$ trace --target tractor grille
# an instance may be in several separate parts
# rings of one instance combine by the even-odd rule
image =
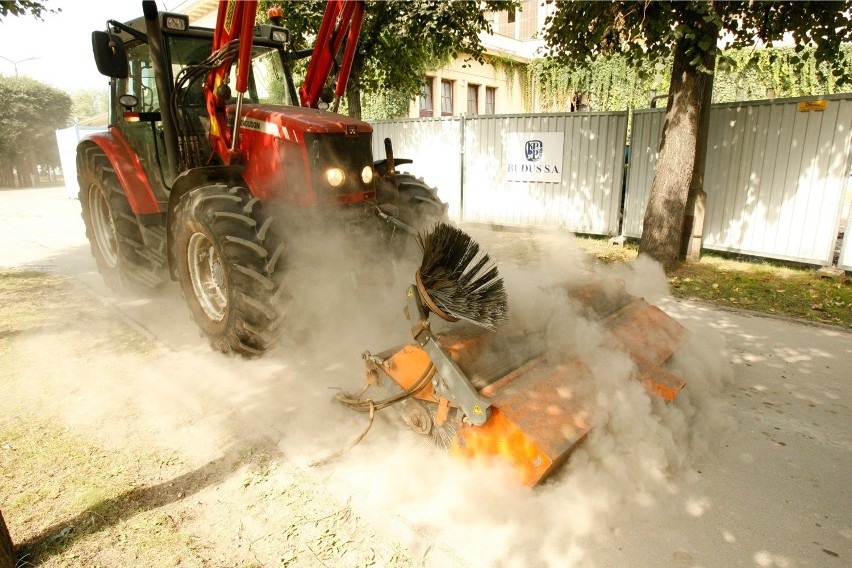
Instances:
[[[311,171],[311,175],[318,197],[324,202],[328,202],[329,198],[342,195],[369,192],[373,192],[373,184],[364,184],[361,178],[361,172],[365,166],[372,164],[371,133],[367,132],[352,136],[341,134],[305,134],[305,139]],[[339,167],[345,172],[344,183],[338,187],[333,187],[327,182],[326,171],[333,167]]]

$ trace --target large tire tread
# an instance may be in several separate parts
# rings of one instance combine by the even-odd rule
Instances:
[[[79,197],[88,240],[99,271],[110,288],[117,293],[149,294],[152,290],[160,287],[165,281],[165,229],[161,227],[142,227],[131,209],[129,202],[114,170],[103,150],[96,146],[90,146],[78,153],[78,179],[80,187]],[[115,229],[117,246],[117,263],[113,267],[105,259],[96,238],[89,198],[90,191],[101,191],[105,197]],[[158,243],[156,248],[146,247],[143,230],[150,236],[150,240]]]
[[[182,288],[193,318],[216,350],[251,357],[262,355],[278,338],[281,329],[282,309],[285,293],[283,277],[285,267],[282,258],[283,245],[273,220],[265,215],[260,200],[251,196],[245,188],[214,184],[195,189],[183,196],[172,225],[173,236],[171,240]],[[225,316],[220,322],[213,322],[201,308],[189,279],[187,248],[191,235],[196,232],[204,234],[216,250],[224,269],[227,284]]]
[[[400,214],[403,220],[420,232],[431,229],[437,222],[448,222],[447,212],[448,206],[438,196],[437,189],[428,185],[420,178],[416,178],[409,174],[397,174],[396,181],[399,194],[399,200]]]

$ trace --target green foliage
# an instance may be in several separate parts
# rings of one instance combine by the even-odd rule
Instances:
[[[109,92],[105,89],[88,89],[74,92],[71,96],[72,102],[70,119],[73,124],[78,124],[94,117],[107,114],[109,109]]]
[[[529,68],[541,105],[548,110],[565,110],[577,92],[591,92],[591,110],[620,110],[647,107],[652,92],[667,93],[675,47],[684,43],[691,60],[698,66],[701,53],[715,45],[721,31],[731,43],[730,47],[718,55],[714,81],[714,102],[763,99],[770,87],[778,98],[826,94],[848,90],[852,84],[852,49],[841,42],[852,40],[852,28],[846,15],[852,7],[852,2],[773,2],[769,3],[637,2],[589,3],[562,2],[547,20],[545,36],[552,57],[543,61],[534,61]],[[786,31],[799,44],[794,47],[772,47],[772,42],[783,39]],[[701,22],[710,22],[717,33],[701,33]],[[770,47],[754,47],[755,37]]]
[[[803,2],[785,1],[752,3],[748,2],[615,2],[559,2],[554,11],[547,19],[544,36],[550,56],[567,65],[582,65],[587,60],[600,55],[623,54],[630,63],[638,65],[644,60],[665,61],[675,49],[683,50],[692,64],[701,69],[701,55],[714,47],[723,31],[734,49],[750,48],[757,43],[770,46],[790,35],[798,47],[798,54],[807,45],[813,46],[814,60],[828,63],[834,75],[842,75],[842,68],[832,64],[842,44],[852,42],[852,29],[848,15],[852,9],[852,2]],[[793,67],[798,67],[799,61],[792,56],[787,59]]]
[[[51,86],[26,77],[17,78],[0,75],[0,100],[5,101],[0,107],[0,161],[7,160],[14,161],[17,157],[33,151],[38,163],[56,165],[58,164],[55,134],[55,129],[67,126],[72,104],[71,97],[64,92]]]
[[[34,0],[2,0],[0,3],[0,20],[8,15],[19,16],[30,14],[38,19],[42,19],[42,13],[53,13],[60,12],[61,8],[53,9],[47,8],[45,2]]]
[[[547,19],[544,38],[548,46],[548,55],[566,64],[579,65],[600,55],[622,54],[630,64],[639,65],[642,60],[664,60],[678,43],[686,47],[686,55],[698,66],[702,54],[715,44],[718,32],[723,26],[716,5],[703,2],[660,2],[561,2]]]
[[[678,298],[703,301],[718,305],[798,318],[852,328],[852,279],[846,278],[838,280],[823,278],[815,268],[807,268],[786,263],[739,257],[724,253],[712,252],[704,255],[699,263],[682,265],[669,279],[672,295]]]
[[[530,63],[527,70],[531,83],[535,85],[535,95],[542,110],[546,113],[569,110],[580,93],[591,93],[591,111],[622,110],[647,106],[652,91],[659,93],[667,91],[670,71],[668,66],[654,64],[647,60],[641,62],[638,66],[630,63],[621,53],[608,56],[601,55],[589,60],[586,66],[564,65],[552,59],[536,59]]]
[[[729,49],[720,53],[715,71],[713,101],[721,103],[739,100],[757,100],[766,98],[767,89],[774,89],[776,98],[784,98],[832,94],[852,90],[852,82],[843,77],[852,77],[852,45],[844,45],[833,64],[843,72],[840,77],[833,74],[828,63],[818,61],[815,47],[805,48],[798,53],[791,47]],[[591,93],[591,111],[619,111],[631,108],[648,108],[652,93],[661,94],[668,92],[670,78],[671,58],[654,63],[648,60],[640,61],[638,65],[631,65],[621,53],[608,56],[599,55],[582,67],[575,65],[564,65],[552,59],[535,59],[524,69],[535,86],[535,97],[544,112],[568,111],[576,95],[585,92]]]
[[[717,71],[714,81],[714,102],[729,102],[737,100],[750,100],[766,98],[766,89],[774,89],[776,97],[783,98],[831,94],[849,91],[852,87],[852,45],[842,45],[839,54],[831,64],[819,61],[815,47],[808,47],[797,52],[793,47],[729,49],[723,52],[717,65]],[[840,71],[839,75],[833,73],[832,66]]]
[[[377,120],[404,117],[408,117],[410,98],[400,93],[387,90],[382,92],[366,93],[362,97],[362,118],[365,120]]]
[[[524,112],[531,112],[533,109],[532,101],[534,86],[528,65],[509,58],[502,57],[494,54],[488,54],[485,58],[486,61],[496,68],[502,69],[505,75],[507,90],[510,97],[513,91],[516,78],[520,86],[522,98],[524,106]]]
[[[500,11],[516,6],[516,2],[503,0],[487,0],[483,6],[474,2],[444,2],[433,0],[368,0],[349,85],[366,93],[361,105],[383,106],[390,100],[394,100],[390,108],[398,108],[399,96],[408,101],[419,93],[425,73],[439,67],[452,57],[462,53],[481,62],[483,49],[479,39],[479,32],[490,31],[491,27],[485,16],[485,10]],[[313,0],[304,2],[286,2],[281,5],[284,15],[284,25],[290,29],[295,48],[310,47],[322,19],[325,2]],[[374,105],[366,100],[374,96],[385,103]],[[269,3],[261,1],[261,9]]]

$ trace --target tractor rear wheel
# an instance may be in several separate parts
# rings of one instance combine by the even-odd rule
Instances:
[[[92,146],[78,153],[78,179],[80,187],[79,197],[88,240],[99,271],[110,288],[117,293],[145,292],[158,287],[164,282],[164,266],[166,258],[162,252],[145,246],[139,224],[108,158],[100,148]]]
[[[248,357],[259,356],[267,350],[278,336],[280,325],[284,267],[283,248],[272,219],[264,215],[260,201],[249,194],[246,188],[215,184],[200,187],[185,194],[178,205],[172,226],[173,257],[176,261],[178,277],[193,318],[213,347],[225,353],[236,353]]]

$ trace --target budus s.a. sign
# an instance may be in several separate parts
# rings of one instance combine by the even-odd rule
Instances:
[[[563,145],[563,133],[545,132],[541,133],[531,132],[522,133],[507,133],[504,141],[506,176],[507,181],[560,183],[562,179]]]

